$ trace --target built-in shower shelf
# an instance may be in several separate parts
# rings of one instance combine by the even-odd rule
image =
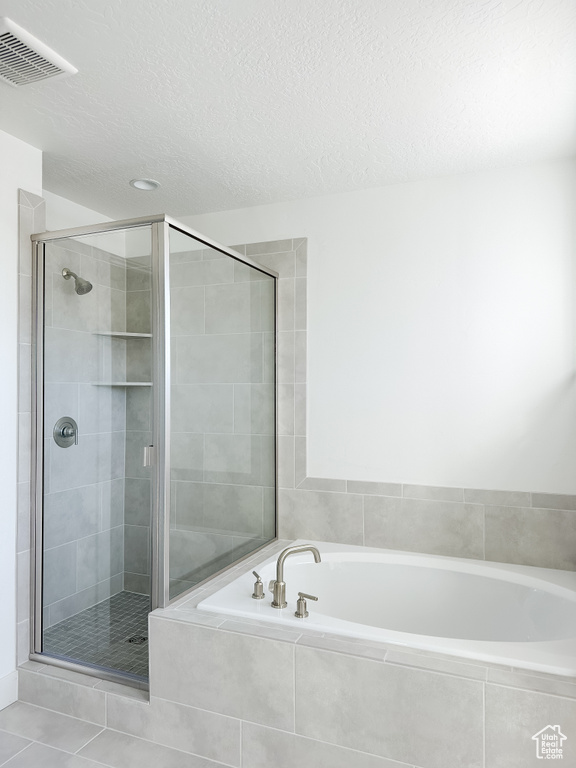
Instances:
[[[136,338],[151,338],[153,334],[147,333],[142,333],[120,332],[96,332],[92,335],[102,336],[120,339],[124,340],[128,340]]]
[[[153,382],[92,382],[92,385],[96,386],[119,387],[151,387]]]

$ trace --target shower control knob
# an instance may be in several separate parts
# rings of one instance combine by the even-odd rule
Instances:
[[[70,417],[61,417],[56,423],[53,430],[53,436],[54,440],[59,447],[66,448],[78,444],[78,426],[75,420]]]

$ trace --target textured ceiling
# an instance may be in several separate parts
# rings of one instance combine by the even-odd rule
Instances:
[[[76,77],[14,89],[0,83],[0,128],[45,150],[45,187],[114,218],[163,211],[177,215],[221,210],[387,184],[412,179],[570,155],[576,152],[576,0],[167,0],[0,0],[0,16],[9,16],[79,68]],[[148,194],[131,190],[127,181],[144,175],[161,181],[162,190]]]

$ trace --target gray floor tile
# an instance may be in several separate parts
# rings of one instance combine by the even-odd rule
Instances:
[[[31,743],[29,740],[4,731],[0,731],[0,765],[5,765],[3,764]]]
[[[38,743],[34,743],[5,764],[5,768],[103,768],[100,764],[57,749],[55,749]]]
[[[105,730],[79,752],[80,755],[92,759],[112,768],[214,768],[222,764],[143,740],[113,731]]]
[[[101,731],[101,727],[86,723],[78,719],[40,708],[26,703],[16,702],[0,712],[0,729],[15,735],[31,739],[40,743],[70,752],[76,752]]]

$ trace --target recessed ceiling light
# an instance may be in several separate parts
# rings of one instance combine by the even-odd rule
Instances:
[[[157,189],[161,186],[159,182],[152,179],[133,179],[129,182],[132,187],[140,190],[147,191],[152,191]]]

